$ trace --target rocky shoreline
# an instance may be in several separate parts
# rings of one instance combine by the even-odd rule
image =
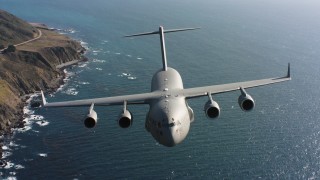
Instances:
[[[24,112],[25,107],[30,107],[29,100],[32,95],[42,90],[49,94],[55,92],[59,87],[64,84],[64,80],[66,76],[64,69],[87,59],[84,55],[86,50],[79,42],[59,33],[56,29],[50,28],[43,24],[37,23],[28,23],[7,12],[0,10],[0,75],[0,156],[0,168],[8,165],[4,152],[8,139],[9,141],[16,130],[25,129],[27,124],[24,120],[29,119],[32,115]]]
[[[66,75],[62,69],[88,59],[84,55],[86,49],[80,45],[81,43],[59,33],[53,29],[48,27],[43,24],[35,23],[31,25],[4,11],[0,10],[0,20],[5,26],[0,25],[0,29],[14,35],[11,37],[19,37],[27,42],[33,36],[35,40],[15,47],[14,52],[5,52],[0,54],[0,134],[2,141],[7,136],[11,136],[13,128],[24,128],[24,120],[28,116],[23,113],[23,108],[27,105],[27,101],[30,97],[30,95],[43,90],[47,93],[54,93],[64,82],[63,80]],[[0,45],[5,46],[12,43],[8,41],[0,41]],[[24,37],[26,29],[35,34],[28,34],[30,38]],[[9,24],[12,22],[19,22],[21,24]],[[7,30],[6,24],[12,29]],[[15,28],[25,27],[23,30]],[[41,32],[41,38],[37,32],[37,31]],[[12,42],[21,43],[21,40]]]

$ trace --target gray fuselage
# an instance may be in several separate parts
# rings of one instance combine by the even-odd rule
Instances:
[[[168,67],[166,71],[160,70],[153,76],[152,81],[151,91],[163,91],[163,96],[159,99],[155,99],[150,102],[150,109],[147,115],[146,124],[146,128],[159,143],[163,145],[171,147],[183,141],[186,137],[189,131],[190,127],[190,122],[193,121],[193,111],[187,104],[185,97],[180,95],[169,93],[173,90],[177,89],[183,89],[183,83],[180,74],[174,69]]]

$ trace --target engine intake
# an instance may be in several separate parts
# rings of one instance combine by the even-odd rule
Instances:
[[[218,118],[220,114],[220,108],[217,102],[212,100],[208,100],[210,101],[207,101],[204,107],[204,111],[205,111],[207,117],[211,119]]]
[[[254,108],[255,104],[253,98],[247,93],[246,92],[243,88],[240,88],[241,92],[241,94],[238,99],[239,106],[240,106],[243,111],[250,111]]]
[[[89,114],[87,116],[84,121],[84,125],[88,128],[92,128],[96,125],[97,121],[97,113],[93,110],[91,110]]]
[[[132,124],[132,116],[130,112],[131,111],[125,110],[121,113],[120,113],[118,121],[119,126],[122,128],[127,128],[131,126]]]

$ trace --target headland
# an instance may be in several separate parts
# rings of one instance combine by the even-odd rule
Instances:
[[[73,64],[86,60],[84,56],[85,50],[80,43],[66,36],[59,33],[43,24],[37,23],[29,23],[24,21],[5,11],[0,10],[0,98],[0,135],[11,133],[11,129],[17,127],[23,127],[23,108],[29,96],[28,95],[41,90],[50,91],[54,91],[63,83],[64,73],[62,69]]]

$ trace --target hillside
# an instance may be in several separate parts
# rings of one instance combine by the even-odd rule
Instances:
[[[34,27],[22,20],[17,18],[13,15],[2,10],[0,10],[0,49],[2,49],[1,46],[7,47],[10,44],[17,44],[17,43],[31,39],[36,36],[38,32],[37,31]]]
[[[47,29],[42,26],[38,28],[4,11],[0,10],[0,41],[4,46],[18,44],[32,39],[39,36],[40,38],[22,45],[16,46],[14,52],[3,52],[0,56],[0,133],[8,132],[12,127],[21,126],[22,111],[23,103],[21,96],[41,90],[55,90],[61,83],[64,75],[56,66],[63,63],[84,58],[82,55],[84,51],[83,47],[77,42],[63,35],[61,35],[54,31]],[[40,31],[41,36],[38,35]]]

